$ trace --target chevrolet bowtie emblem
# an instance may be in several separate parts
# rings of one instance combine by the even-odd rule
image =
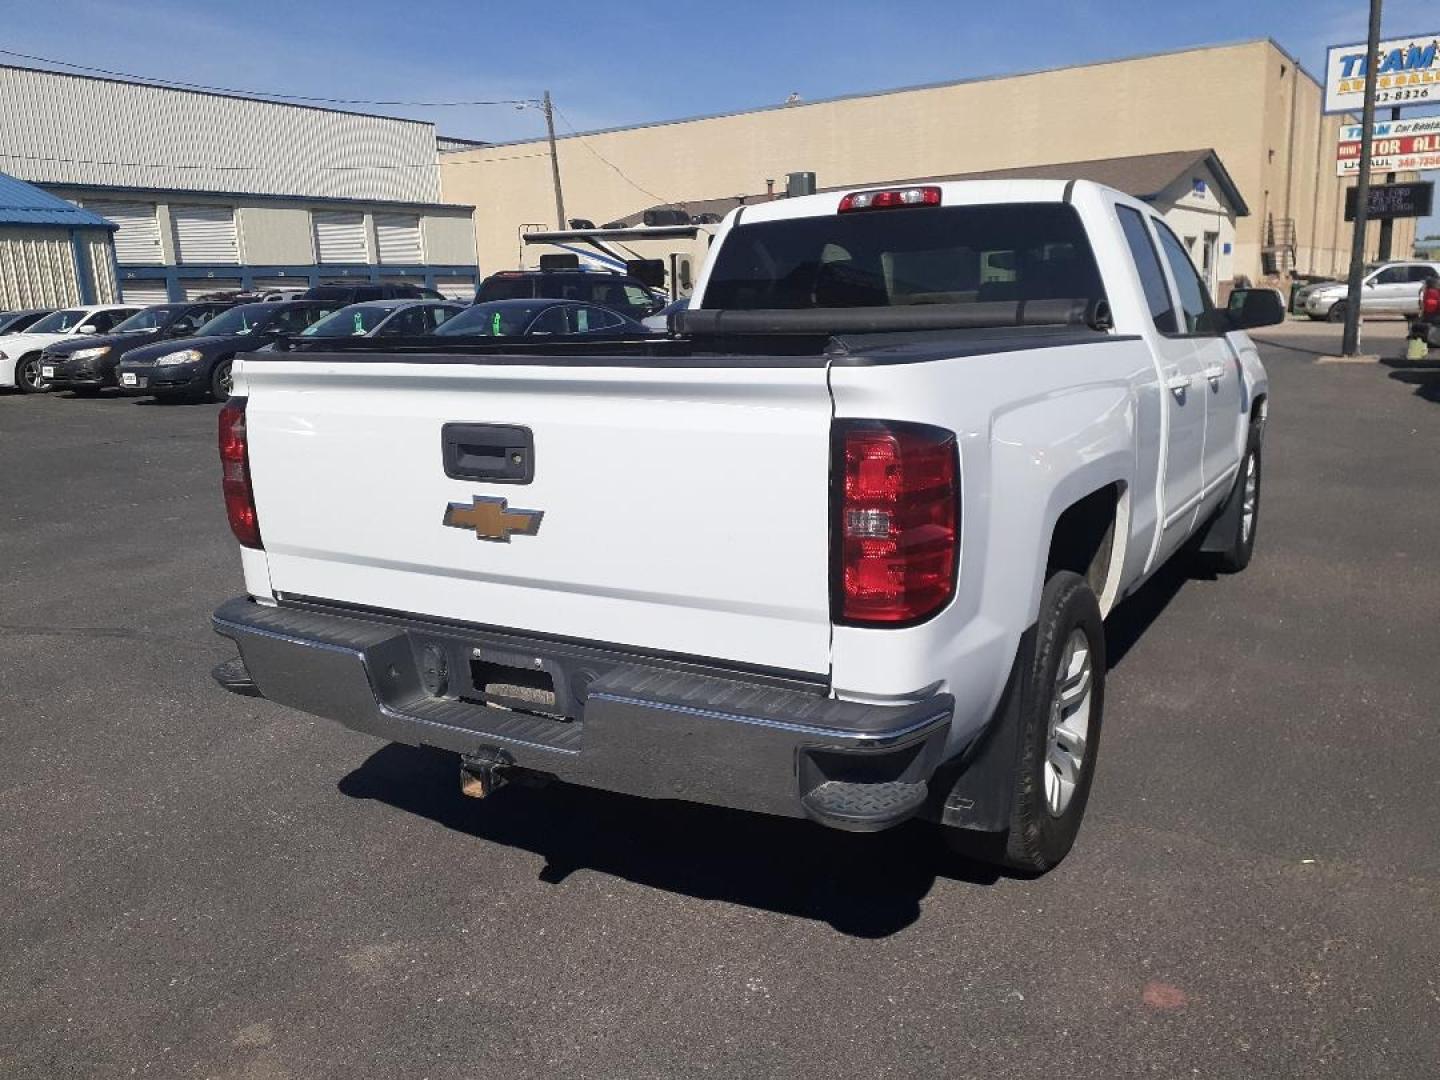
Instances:
[[[513,534],[532,536],[538,532],[544,512],[536,510],[509,509],[505,498],[474,496],[470,504],[452,502],[448,505],[443,518],[443,526],[472,530],[479,540],[509,543]]]

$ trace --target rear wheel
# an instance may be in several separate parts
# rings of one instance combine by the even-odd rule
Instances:
[[[48,384],[41,373],[40,357],[39,353],[32,353],[17,361],[15,372],[16,384],[21,391],[27,393],[36,393],[45,392],[48,388]]]
[[[1011,817],[1001,862],[1010,868],[1032,873],[1044,872],[1059,863],[1072,848],[1083,818],[1093,780],[1102,720],[1106,663],[1104,630],[1098,600],[1085,579],[1071,571],[1055,573],[1044,586],[1038,620],[1034,661],[1022,694],[1018,758],[1015,770]]]
[[[212,400],[223,402],[229,399],[233,390],[232,359],[225,359],[218,362],[212,371],[210,379],[210,395]]]
[[[1252,426],[1245,455],[1242,459],[1235,486],[1215,518],[1218,526],[1226,530],[1218,546],[1207,545],[1208,555],[1216,570],[1226,573],[1234,573],[1244,570],[1249,564],[1253,555],[1260,512],[1262,468],[1261,444],[1257,429]]]

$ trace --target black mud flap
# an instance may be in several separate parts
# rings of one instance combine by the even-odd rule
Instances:
[[[937,770],[930,784],[931,801],[922,815],[949,827],[976,832],[1003,833],[1009,828],[1019,751],[1020,718],[1023,714],[1023,695],[1028,687],[1025,675],[1034,665],[1036,628],[1033,623],[1022,636],[1006,687],[991,723],[960,755]]]

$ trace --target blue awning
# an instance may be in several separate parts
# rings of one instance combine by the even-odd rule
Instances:
[[[0,226],[11,225],[80,228],[105,228],[113,230],[119,226],[94,213],[76,206],[35,186],[0,172]]]

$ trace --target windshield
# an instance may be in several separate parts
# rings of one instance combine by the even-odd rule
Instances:
[[[1103,287],[1083,225],[1073,207],[1056,203],[950,207],[911,207],[757,223],[733,228],[717,255],[703,302],[707,309],[786,309],[880,307],[928,304],[951,305],[1046,299],[1103,299]]]
[[[89,312],[81,310],[61,310],[52,313],[31,326],[28,332],[37,333],[63,333],[71,330],[87,317]]]
[[[520,276],[510,277],[495,276],[485,280],[477,290],[476,302],[485,302],[504,299],[524,299],[534,296],[536,290],[530,278]]]
[[[312,337],[335,338],[353,336],[363,336],[372,332],[396,309],[374,305],[354,305],[342,309],[303,330],[301,336]]]
[[[163,306],[143,309],[115,326],[111,332],[117,334],[144,331],[152,331],[160,329],[170,322],[180,308]]]
[[[241,336],[252,333],[266,323],[275,310],[273,305],[253,304],[234,308],[215,318],[204,326],[204,336]]]
[[[466,309],[436,329],[433,333],[441,335],[520,336],[539,312],[552,305],[554,301],[537,301],[533,303],[499,302],[477,304]]]

